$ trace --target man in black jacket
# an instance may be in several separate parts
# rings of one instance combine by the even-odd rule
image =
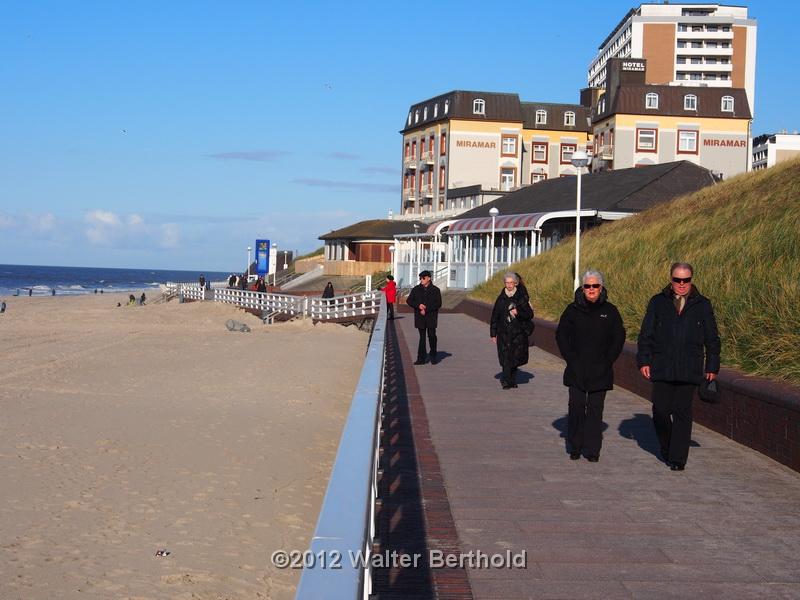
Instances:
[[[417,359],[414,364],[421,365],[427,363],[426,340],[426,334],[429,343],[431,364],[438,364],[436,330],[438,322],[438,312],[442,304],[440,289],[431,283],[432,273],[425,269],[419,275],[420,283],[412,289],[407,299],[407,304],[415,310],[415,326],[419,332],[419,342]]]
[[[590,462],[598,462],[602,441],[602,420],[606,391],[613,388],[613,364],[621,352],[625,339],[625,332],[620,314],[615,306],[608,301],[601,272],[589,270],[584,274],[582,287],[576,290],[574,302],[567,306],[560,319],[556,334],[558,347],[567,364],[564,372],[563,381],[569,388],[568,421],[567,439],[570,447],[570,458],[577,461],[583,452]]]
[[[642,375],[652,382],[653,422],[660,445],[662,457],[673,471],[683,471],[687,462],[692,428],[692,400],[696,387],[705,379],[711,381],[715,379],[720,367],[721,343],[711,302],[692,285],[693,269],[689,263],[674,263],[670,269],[671,283],[660,293],[652,297],[643,320],[638,340],[637,362]]]

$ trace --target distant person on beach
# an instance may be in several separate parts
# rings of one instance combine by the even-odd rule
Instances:
[[[243,273],[240,279],[240,289],[242,290],[246,290],[248,281],[247,275]]]
[[[201,274],[198,280],[199,286],[201,289],[205,289],[206,280],[204,274]]]
[[[262,293],[267,291],[267,288],[263,277],[259,277],[257,284],[256,291],[258,292],[262,292]]]
[[[0,303],[0,314],[5,313],[6,309],[6,304],[4,301]]]
[[[144,292],[142,292],[140,299],[140,305],[145,305],[146,300],[146,296]]]
[[[396,296],[397,290],[395,281],[393,275],[387,275],[387,282],[385,286],[379,289],[386,295],[388,319],[393,320],[394,318],[394,305],[396,301]]]
[[[334,287],[330,281],[326,284],[321,297],[326,300],[326,304],[332,304],[332,299],[335,295]]]
[[[441,293],[438,287],[432,283],[432,273],[428,270],[423,270],[419,275],[420,283],[411,290],[406,302],[415,312],[415,325],[419,333],[419,339],[417,359],[413,364],[418,365],[426,364],[428,357],[426,350],[426,336],[430,349],[430,361],[433,365],[438,364],[437,343],[436,329],[438,324],[438,312],[442,304]]]
[[[232,273],[228,279],[228,287],[232,289],[235,285],[237,277],[233,274]]]
[[[33,293],[33,289],[31,288],[29,288],[29,297],[32,297]]]
[[[98,290],[96,289],[94,289],[94,294],[97,294],[98,292]]]
[[[136,299],[134,295],[132,294],[129,295],[129,300],[128,305],[131,306],[136,304]]]
[[[652,406],[653,422],[660,446],[662,458],[673,471],[683,471],[688,458],[692,427],[692,402],[695,390],[704,380],[713,381],[719,372],[721,344],[712,304],[693,284],[693,267],[688,263],[677,262],[670,267],[670,283],[660,292],[650,299],[641,327],[638,342],[637,364],[643,377],[652,382]]]
[[[56,295],[56,291],[55,288],[52,288],[51,291],[51,295],[54,296]]]
[[[582,286],[575,291],[574,301],[567,306],[561,316],[556,333],[556,340],[561,354],[567,362],[562,381],[569,388],[567,438],[570,449],[570,459],[578,461],[583,453],[590,462],[598,462],[602,443],[602,432],[604,401],[607,391],[613,388],[613,364],[621,353],[625,339],[625,332],[620,314],[615,306],[608,301],[603,275],[599,271],[587,270],[582,277]]]
[[[498,358],[502,371],[500,381],[502,389],[506,390],[517,387],[516,378],[517,368],[528,363],[529,357],[529,336],[533,331],[533,315],[528,296],[520,289],[518,276],[511,271],[504,274],[504,287],[496,299],[492,312],[490,323],[490,338],[497,347]]]

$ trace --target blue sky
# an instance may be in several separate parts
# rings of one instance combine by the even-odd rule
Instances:
[[[23,2],[9,0],[0,4],[0,263],[240,271],[254,238],[270,238],[281,248],[309,251],[321,245],[316,236],[362,219],[381,218],[399,208],[401,128],[411,103],[454,89],[515,92],[525,101],[576,102],[588,65],[603,38],[635,3],[620,1],[564,3],[531,1],[502,6],[476,2]],[[800,14],[797,4],[759,0],[746,3],[759,24],[754,134],[800,128],[797,106],[799,79],[790,41]]]

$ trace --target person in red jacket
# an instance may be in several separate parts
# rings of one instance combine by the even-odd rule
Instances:
[[[396,295],[397,293],[396,284],[392,275],[388,275],[386,285],[380,289],[386,296],[388,319],[393,321],[394,317],[394,305],[396,301]]]

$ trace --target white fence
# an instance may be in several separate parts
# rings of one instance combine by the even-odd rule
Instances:
[[[379,310],[382,293],[377,291],[362,292],[329,298],[312,297],[224,288],[204,289],[195,284],[173,284],[167,288],[174,286],[176,294],[184,299],[189,300],[221,302],[259,311],[265,316],[277,314],[283,314],[291,316],[306,316],[318,320],[329,320],[355,318],[376,315]]]

